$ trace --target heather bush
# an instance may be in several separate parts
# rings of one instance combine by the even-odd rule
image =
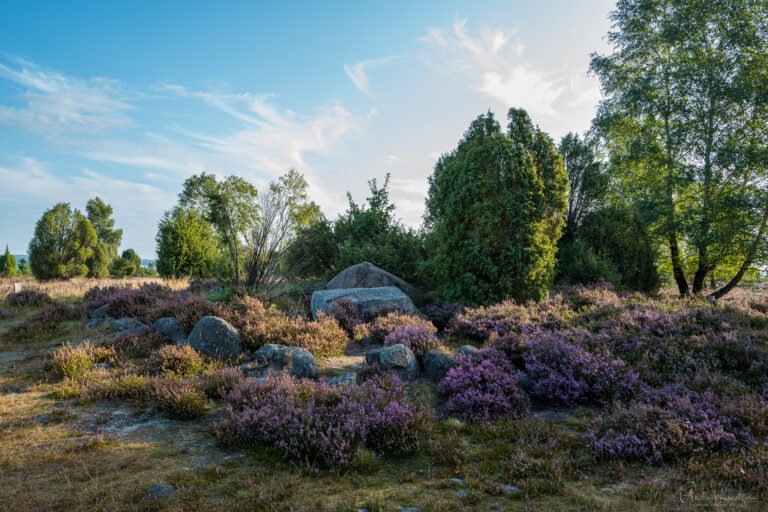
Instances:
[[[368,324],[368,329],[367,334],[375,341],[379,343],[383,343],[386,337],[390,334],[397,328],[409,325],[416,326],[429,331],[433,334],[437,334],[437,329],[430,321],[420,317],[405,314],[398,312],[390,312],[389,314],[378,317]]]
[[[18,307],[42,307],[53,303],[52,298],[47,293],[32,289],[23,289],[20,291],[9,294],[6,298],[6,302],[9,306]]]
[[[80,317],[80,312],[75,308],[64,304],[54,303],[45,306],[41,309],[26,319],[20,324],[14,326],[3,334],[4,339],[19,341],[36,340],[55,332],[63,322],[73,320]]]
[[[421,358],[427,351],[435,349],[439,347],[439,341],[437,337],[434,333],[434,329],[430,329],[421,325],[404,325],[396,327],[384,340],[384,344],[389,345],[402,344],[411,349],[417,358]]]
[[[116,351],[129,357],[140,358],[145,358],[149,357],[160,348],[168,344],[167,339],[161,334],[153,330],[144,330],[140,332],[117,336],[110,342]]]
[[[187,288],[189,292],[196,294],[203,294],[208,292],[212,290],[218,286],[218,281],[215,279],[201,279],[193,279],[189,284]]]
[[[450,369],[440,384],[440,390],[447,396],[446,411],[450,414],[472,422],[485,422],[499,419],[520,417],[526,415],[529,407],[529,401],[525,393],[519,386],[519,381],[524,375],[518,371],[514,367],[503,353],[494,349],[483,349],[470,355],[460,355],[456,357],[456,366]]]
[[[439,301],[422,309],[422,312],[428,320],[440,330],[446,329],[453,317],[463,311],[464,307],[458,303],[448,303]]]
[[[145,376],[128,373],[118,376],[86,382],[83,386],[82,393],[85,398],[93,400],[103,400],[130,399],[142,403],[150,401],[155,396],[156,380]]]
[[[273,305],[266,305],[255,298],[246,296],[241,298],[229,309],[220,311],[220,315],[230,322],[241,334],[243,343],[247,349],[255,350],[267,343],[304,347],[318,357],[327,357],[340,354],[349,342],[345,332],[333,318],[321,314],[316,321],[307,321],[301,318],[290,318]]]
[[[154,399],[158,409],[162,412],[173,418],[184,420],[189,420],[198,418],[203,416],[208,412],[209,408],[208,400],[205,394],[191,384],[185,382],[171,381],[165,381],[158,384],[155,389]]]
[[[177,346],[173,345],[167,345],[160,348],[156,355],[156,361],[161,370],[165,373],[177,376],[188,376],[196,374],[202,371],[204,367],[204,362],[202,357],[195,349],[188,345]]]
[[[543,333],[529,340],[524,347],[523,359],[525,371],[531,383],[530,393],[535,398],[543,402],[558,405],[569,406],[578,404],[605,403],[617,398],[626,398],[640,387],[639,377],[621,359],[615,358],[606,350],[595,349],[591,352],[580,346],[568,341],[568,331]]]
[[[273,374],[262,382],[246,381],[237,385],[225,397],[230,407],[230,418],[224,432],[228,432],[231,439],[241,443],[255,443],[281,448],[291,458],[311,466],[339,467],[351,465],[364,447],[378,451],[382,454],[405,453],[422,445],[430,422],[429,415],[406,399],[404,388],[395,377],[372,379],[363,384],[350,384],[334,387],[325,383],[295,380],[284,374]]]
[[[0,319],[4,319],[12,317],[11,316],[11,314],[6,310],[2,308],[0,308]]]
[[[114,350],[110,347],[94,346],[87,340],[81,344],[76,346],[66,344],[58,347],[50,352],[44,364],[45,370],[61,378],[79,380],[87,376],[91,371],[96,363],[114,363],[116,355]]]
[[[650,463],[657,463],[664,460],[670,460],[705,451],[727,451],[734,447],[737,441],[751,443],[751,437],[737,418],[723,416],[717,412],[712,402],[713,398],[709,393],[699,394],[680,385],[670,385],[660,389],[648,391],[639,399],[626,406],[617,403],[610,412],[595,419],[587,436],[592,450],[600,458],[617,458],[625,460],[638,460]]]
[[[197,380],[196,387],[205,393],[206,396],[212,399],[221,399],[230,393],[235,386],[244,380],[245,376],[240,368],[227,367],[225,368],[208,368],[196,377]]]
[[[346,331],[349,336],[353,336],[356,327],[364,323],[364,319],[360,313],[356,304],[350,300],[346,299],[339,299],[333,303],[328,312],[329,315],[337,321],[342,328]]]

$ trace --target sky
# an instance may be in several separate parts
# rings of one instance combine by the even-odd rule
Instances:
[[[474,118],[490,110],[503,122],[509,107],[523,107],[556,141],[567,132],[587,130],[600,97],[598,81],[588,74],[590,53],[607,51],[608,16],[614,2],[607,0],[348,1],[301,2],[79,1],[0,1],[0,244],[9,244],[12,253],[24,254],[39,216],[59,201],[84,210],[87,199],[98,196],[113,206],[116,225],[124,229],[123,248],[133,247],[142,257],[154,257],[157,223],[163,212],[174,206],[184,179],[201,171],[242,176],[262,188],[292,167],[307,176],[311,196],[330,219],[345,211],[347,190],[360,202],[366,197],[368,180],[391,174],[390,195],[404,224],[418,227],[423,213],[428,179],[439,156],[452,150]]]

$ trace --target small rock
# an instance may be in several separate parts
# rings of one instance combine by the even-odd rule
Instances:
[[[148,499],[154,501],[164,501],[169,499],[178,493],[178,488],[172,484],[164,483],[159,483],[153,485],[146,490],[145,494]]]
[[[129,335],[136,334],[149,329],[147,325],[137,319],[126,317],[125,318],[115,319],[111,319],[109,323],[112,330],[119,335]]]
[[[460,498],[465,498],[469,495],[468,494],[466,491],[462,490],[456,490],[458,491],[453,491],[453,495]]]
[[[106,318],[92,319],[88,320],[85,324],[86,328],[97,328],[101,326],[114,320],[112,317],[104,317]]]
[[[347,372],[347,373],[328,379],[328,384],[332,385],[337,386],[351,382],[355,382],[357,378],[357,374],[354,372]]]
[[[465,483],[463,479],[459,478],[450,478],[449,481],[458,485],[464,485]]]
[[[103,319],[109,317],[110,304],[105,304],[100,307],[95,309],[90,315],[90,319],[95,320]]]
[[[522,491],[517,487],[513,485],[505,484],[504,484],[501,489],[503,494],[511,495],[518,494]]]
[[[152,328],[168,340],[175,343],[184,339],[185,333],[177,319],[173,317],[163,317],[156,320],[153,325]]]
[[[465,355],[470,355],[478,351],[479,349],[471,345],[463,345],[458,349],[456,353],[458,354]]]
[[[319,376],[319,368],[313,355],[304,348],[273,344],[266,344],[255,352],[253,360],[242,365],[243,371],[249,376],[260,376],[270,371],[281,371],[287,368],[290,375],[299,378],[309,378],[314,379]]]
[[[414,354],[409,348],[402,344],[395,344],[366,352],[365,358],[366,364],[373,366],[377,366],[385,370],[395,370],[402,380],[410,380],[418,377],[420,369],[419,364]]]
[[[33,418],[35,422],[44,425],[51,423],[52,419],[51,415],[47,414],[41,414],[43,415],[38,415]]]
[[[420,512],[420,509],[417,507],[399,507],[398,511],[399,510],[401,512]]]
[[[240,343],[241,339],[240,335],[234,327],[226,321],[220,318],[213,316],[206,316],[199,320],[186,340],[179,343],[188,344],[202,354],[223,359],[237,358],[241,351]]]
[[[425,372],[428,378],[435,382],[441,381],[449,369],[453,368],[456,364],[454,358],[450,355],[437,350],[430,350],[425,353],[423,359],[423,364]]]

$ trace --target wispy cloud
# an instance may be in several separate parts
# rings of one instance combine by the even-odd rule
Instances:
[[[393,57],[377,58],[364,60],[351,64],[344,64],[344,70],[347,75],[352,81],[357,88],[359,90],[370,98],[375,99],[370,86],[368,74],[372,68],[378,67],[392,62],[402,58],[401,56],[395,56]]]
[[[90,132],[94,133],[131,125],[133,122],[127,113],[135,107],[129,102],[123,87],[119,81],[97,77],[84,80],[42,67],[21,58],[12,57],[0,62],[0,77],[17,85],[23,91],[18,95],[18,105],[0,105],[0,123],[29,132],[39,133],[51,137],[74,133]]]

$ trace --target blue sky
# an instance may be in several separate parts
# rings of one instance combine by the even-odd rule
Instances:
[[[116,223],[125,230],[123,248],[133,247],[144,257],[154,257],[156,225],[163,211],[173,206],[184,178],[204,170],[220,175],[239,174],[261,187],[293,166],[309,177],[311,195],[331,218],[344,210],[346,190],[362,200],[368,179],[392,173],[392,196],[404,223],[419,225],[429,176],[439,155],[452,149],[473,118],[490,109],[502,118],[508,107],[526,107],[536,123],[555,137],[587,129],[600,95],[597,80],[587,74],[590,52],[606,50],[607,16],[614,3],[608,0],[320,2],[156,2],[36,1],[0,3],[0,244],[9,243],[12,253],[25,253],[35,223],[45,209],[62,200],[82,209],[88,198],[98,195],[114,206]]]

